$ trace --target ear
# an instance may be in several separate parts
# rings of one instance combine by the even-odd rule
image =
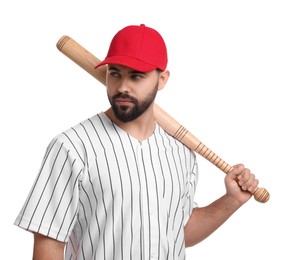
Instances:
[[[168,70],[164,70],[166,71],[162,71],[159,76],[159,83],[158,90],[162,90],[165,86],[170,75],[170,71]]]

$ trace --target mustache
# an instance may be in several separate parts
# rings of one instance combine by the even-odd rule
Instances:
[[[114,100],[120,98],[128,99],[134,102],[136,101],[136,99],[128,94],[126,93],[119,93],[117,94],[112,97],[113,99]]]

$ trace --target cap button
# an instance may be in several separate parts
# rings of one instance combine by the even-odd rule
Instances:
[[[144,26],[145,28],[145,24],[140,24],[140,26]]]

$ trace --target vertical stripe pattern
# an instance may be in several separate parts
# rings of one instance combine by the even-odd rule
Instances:
[[[192,209],[196,205],[193,199],[198,178],[197,166],[195,154],[185,146],[169,135],[158,125],[152,136],[143,141],[138,141],[110,121],[104,113],[100,113],[67,130],[53,139],[47,149],[39,173],[21,210],[15,221],[15,225],[27,230],[40,233],[66,243],[65,254],[65,259],[84,260],[146,260],[150,259],[165,260],[185,260],[184,227],[190,216]]]

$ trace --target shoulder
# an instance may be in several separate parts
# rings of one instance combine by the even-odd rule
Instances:
[[[52,138],[48,147],[58,144],[62,146],[65,150],[75,151],[80,154],[86,154],[89,146],[91,146],[92,140],[98,135],[101,130],[105,128],[109,128],[111,122],[107,122],[107,119],[103,112],[94,115],[76,124],[62,132],[56,135]]]
[[[100,128],[104,125],[108,125],[108,122],[106,122],[106,117],[103,112],[94,115],[74,125],[62,132],[55,136],[54,139],[57,139],[62,140],[65,142],[71,141],[72,142],[78,142],[78,141],[86,136],[90,136],[95,132],[99,131]]]

